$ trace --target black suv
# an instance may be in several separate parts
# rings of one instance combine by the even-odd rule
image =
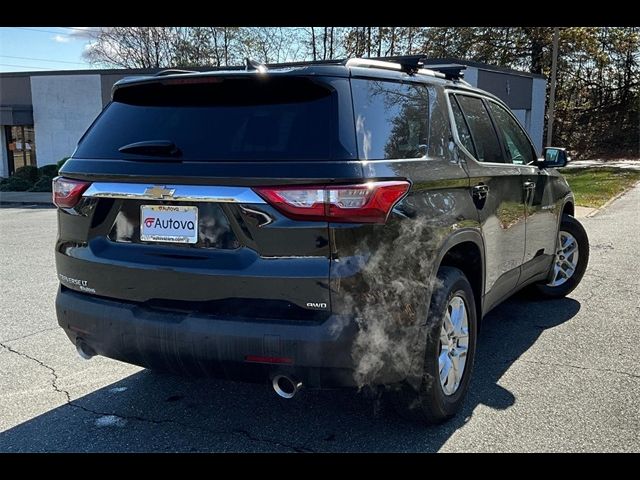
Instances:
[[[455,66],[424,68],[417,62],[353,59],[340,63],[266,67],[247,62],[247,68],[208,72],[166,72],[153,76],[125,79],[114,85],[112,100],[81,139],[53,185],[59,229],[55,252],[60,287],[56,302],[58,322],[84,358],[101,355],[150,368],[270,383],[281,397],[292,398],[301,387],[385,386],[403,412],[431,423],[453,416],[467,391],[473,365],[479,321],[486,313],[515,292],[529,285],[544,297],[562,297],[580,282],[588,262],[588,239],[574,215],[574,198],[564,178],[551,168],[567,162],[564,149],[547,149],[545,159],[539,159],[528,136],[503,101],[462,81]]]

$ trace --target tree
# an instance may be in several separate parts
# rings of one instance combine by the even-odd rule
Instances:
[[[110,27],[96,29],[92,39],[83,55],[92,63],[127,68],[154,68],[167,67],[172,64],[174,50],[176,43],[180,39],[176,27]]]
[[[307,60],[322,60],[352,57],[421,54],[434,58],[447,57],[472,60],[549,76],[552,62],[552,28],[542,27],[325,27],[115,27],[98,29],[84,54],[92,63],[125,68],[153,68],[240,65],[245,57],[267,63]],[[566,27],[559,29],[559,45],[554,126],[552,143],[569,147],[579,156],[640,156],[640,27]]]

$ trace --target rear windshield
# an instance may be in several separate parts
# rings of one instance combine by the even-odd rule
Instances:
[[[273,161],[351,159],[357,156],[352,125],[349,133],[340,123],[353,125],[351,116],[342,122],[338,113],[340,104],[345,102],[339,96],[349,95],[348,80],[339,78],[321,80],[302,77],[271,77],[231,78],[209,77],[196,84],[192,79],[175,79],[126,87],[116,90],[114,98],[81,141],[75,154],[77,158],[122,159],[154,158],[153,156],[119,152],[121,147],[137,142],[145,142],[157,140],[173,142],[181,152],[180,159],[188,161]]]

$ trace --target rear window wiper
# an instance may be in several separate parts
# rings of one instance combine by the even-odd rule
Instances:
[[[123,146],[118,149],[120,153],[169,157],[179,157],[182,153],[178,147],[171,141],[165,140],[152,140],[148,141],[144,141],[131,143]]]

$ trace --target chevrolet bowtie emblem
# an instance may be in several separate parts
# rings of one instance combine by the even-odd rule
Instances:
[[[154,198],[158,199],[162,199],[168,197],[173,197],[174,193],[175,193],[175,189],[168,189],[164,186],[156,186],[152,187],[148,187],[144,192],[145,195]]]

